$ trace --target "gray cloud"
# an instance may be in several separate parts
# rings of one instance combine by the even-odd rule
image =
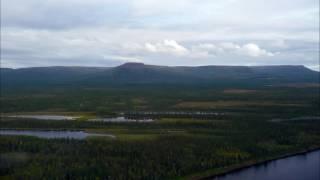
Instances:
[[[80,1],[72,0],[68,1],[56,0],[48,0],[44,1],[38,0],[30,0],[26,1],[20,0],[7,0],[2,3],[2,25],[5,27],[16,27],[38,29],[49,29],[56,30],[77,28],[94,27],[106,25],[118,26],[125,23],[128,10],[124,5],[115,1],[99,1],[95,0],[91,1],[78,0]]]
[[[1,19],[2,66],[13,67],[63,65],[72,65],[107,66],[116,65],[128,61],[137,61],[154,64],[171,65],[192,65],[215,64],[244,65],[283,64],[302,64],[311,67],[318,67],[319,51],[319,2],[312,0],[271,0],[267,1],[257,0],[200,0],[99,0],[45,0],[2,0]]]

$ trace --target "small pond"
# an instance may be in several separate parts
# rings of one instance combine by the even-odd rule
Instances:
[[[10,115],[12,116],[7,116],[5,117],[15,118],[28,119],[45,120],[74,120],[80,117],[74,116],[58,115]]]
[[[101,117],[89,119],[89,121],[109,122],[123,123],[127,123],[131,122],[136,123],[147,123],[152,122],[155,120],[148,118],[129,118],[122,116],[118,116],[120,117]],[[43,120],[75,120],[80,117],[76,116],[72,116],[60,115],[11,115],[9,116],[5,116],[3,117],[15,118],[24,119]]]
[[[112,118],[100,118],[90,119],[90,121],[94,121],[109,122],[124,123],[128,122],[141,123],[147,123],[155,121],[152,119],[131,119],[124,117],[114,117]]]
[[[11,135],[28,136],[32,136],[42,138],[51,139],[60,138],[79,139],[84,139],[88,137],[98,137],[96,136],[102,137],[106,137],[115,138],[115,136],[110,134],[101,134],[89,133],[82,131],[62,131],[44,130],[0,130],[0,135]]]

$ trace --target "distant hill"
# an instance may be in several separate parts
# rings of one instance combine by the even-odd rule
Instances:
[[[4,68],[0,68],[1,78],[1,83],[2,87],[46,86],[72,85],[91,86],[108,86],[118,84],[173,84],[177,85],[182,84],[209,84],[213,85],[226,84],[239,84],[243,83],[250,84],[260,84],[265,85],[287,83],[319,83],[320,72],[313,71],[303,66],[293,66],[289,65],[275,66],[199,66],[195,67],[179,66],[162,66],[146,65],[142,63],[127,63],[116,67],[41,67],[14,69]]]

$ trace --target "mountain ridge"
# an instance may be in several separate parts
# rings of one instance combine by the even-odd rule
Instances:
[[[137,66],[135,67],[142,66],[146,66],[165,67],[173,67],[171,68],[178,67],[192,68],[203,67],[247,67],[251,68],[250,67],[256,68],[254,67],[298,67],[307,69],[311,71],[315,71],[311,69],[310,69],[303,65],[259,65],[252,66],[232,65],[204,65],[194,66],[190,66],[178,65],[180,66],[154,65],[137,62],[128,62],[117,66],[40,66],[30,67],[14,68],[4,67],[0,67],[0,69],[8,69],[12,70],[27,69],[47,68],[86,68],[91,69],[89,68],[100,69],[104,69],[120,67],[132,67]]]
[[[113,67],[94,67],[72,66],[59,66],[37,67],[12,69],[8,68],[1,68],[1,85],[6,86],[16,86],[14,87],[25,86],[52,85],[98,85],[125,84],[206,84],[233,83],[255,83],[264,84],[287,83],[318,83],[319,79],[320,73],[309,69],[304,66],[300,65],[244,66],[218,66],[214,65],[200,66],[166,66],[148,65],[141,63],[126,63],[119,66]]]

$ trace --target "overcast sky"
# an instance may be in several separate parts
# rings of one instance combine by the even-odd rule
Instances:
[[[1,0],[1,66],[14,68],[36,66],[113,66],[128,62],[142,62],[147,64],[166,65],[278,65],[282,64],[297,65],[304,65],[313,69],[319,69],[319,0],[172,0]]]

